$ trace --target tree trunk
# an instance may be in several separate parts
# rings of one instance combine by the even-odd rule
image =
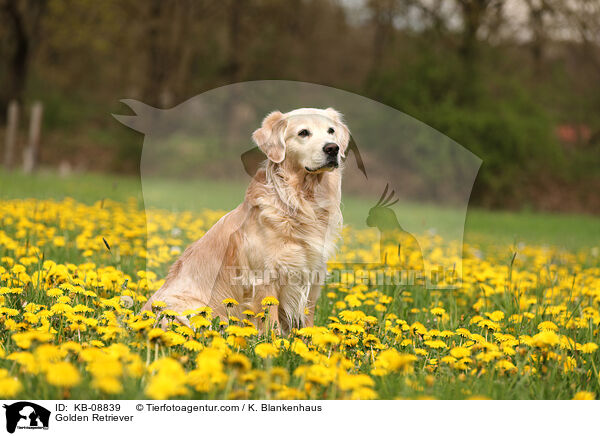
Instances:
[[[540,6],[537,6],[533,0],[526,0],[529,11],[529,24],[532,35],[530,46],[534,65],[534,73],[536,77],[540,77],[543,72],[543,63],[545,39],[544,18],[546,10],[546,5],[542,1]]]
[[[224,74],[229,84],[240,82],[242,65],[241,58],[241,39],[242,33],[241,20],[246,4],[246,0],[230,0],[228,4],[228,58],[226,62]],[[239,137],[237,130],[239,125],[237,106],[239,103],[239,90],[237,86],[232,86],[227,91],[227,96],[224,102],[223,109],[224,121],[222,125],[223,130],[222,134],[224,150],[231,150],[235,148]]]
[[[8,106],[7,122],[4,155],[4,164],[6,169],[10,171],[12,169],[18,134],[19,110],[19,104],[16,100],[12,100]]]
[[[28,145],[24,154],[23,167],[24,173],[32,173],[36,168],[38,163],[40,142],[43,111],[43,106],[41,102],[37,101],[32,105],[29,130]]]
[[[148,14],[146,28],[147,60],[147,65],[146,78],[144,82],[143,98],[145,103],[156,107],[161,106],[162,100],[164,100],[163,89],[165,74],[164,68],[166,60],[164,58],[161,41],[161,19],[166,3],[161,0],[151,0],[147,3],[148,7]]]
[[[372,20],[374,28],[374,33],[372,45],[373,51],[369,73],[369,80],[376,77],[381,68],[381,62],[384,57],[384,52],[388,45],[393,33],[393,23],[396,12],[396,0],[387,0],[384,2],[376,1],[370,3],[370,8],[372,12],[373,16]]]
[[[17,5],[17,0],[6,0],[4,4],[4,11],[8,17],[8,21],[14,43],[14,49],[9,58],[8,66],[7,93],[2,106],[6,108],[6,103],[13,100],[22,103],[28,68],[28,64],[30,48],[30,44],[23,16]]]
[[[460,91],[460,100],[463,105],[472,105],[477,98],[479,90],[480,81],[479,66],[480,50],[478,38],[478,33],[484,22],[485,17],[492,0],[460,0],[459,2],[463,25],[459,49],[459,54],[462,60],[463,69]]]

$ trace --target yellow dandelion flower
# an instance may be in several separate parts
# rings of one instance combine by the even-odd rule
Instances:
[[[395,372],[395,371],[406,373],[411,372],[413,368],[413,363],[418,359],[415,355],[404,353],[400,353],[394,349],[390,349],[381,352],[378,355],[375,362],[375,367],[379,367],[385,370]]]
[[[496,361],[495,367],[503,371],[511,371],[516,370],[516,366],[511,362],[509,360],[503,359],[497,362]]]
[[[581,391],[579,392],[578,392],[574,395],[573,400],[595,400],[596,396],[596,394],[592,392],[586,391]]]
[[[334,334],[328,333],[320,333],[312,336],[312,342],[316,345],[320,347],[328,348],[329,347],[334,346],[340,343],[340,338]]]
[[[158,328],[154,328],[150,330],[147,335],[148,339],[152,341],[161,338],[165,332],[163,329]]]
[[[264,307],[268,306],[279,305],[279,301],[275,297],[271,296],[266,296],[268,297],[263,298],[261,302],[261,305]]]
[[[543,330],[543,331],[533,336],[531,340],[533,346],[540,348],[544,348],[554,346],[560,343],[559,337],[554,331],[550,330]]]
[[[184,348],[185,348],[191,351],[201,351],[204,347],[204,345],[194,340],[188,340],[183,344]]]
[[[173,310],[169,309],[166,309],[161,311],[161,314],[167,317],[174,318],[179,316],[180,314],[177,312]]]
[[[277,355],[279,351],[273,344],[269,343],[260,343],[262,344],[258,344],[255,348],[255,353],[259,356],[264,359],[277,356]]]
[[[539,331],[540,330],[543,331],[548,330],[556,332],[558,329],[557,325],[551,321],[544,321],[540,323],[539,323],[537,327]]]
[[[505,316],[504,312],[498,310],[490,313],[486,312],[485,315],[489,317],[489,319],[495,322],[499,322],[503,320]]]
[[[423,343],[429,347],[435,349],[441,349],[448,348],[446,343],[444,341],[440,340],[428,340]]]
[[[164,302],[159,300],[156,300],[152,302],[151,306],[153,310],[157,310],[166,308],[167,306],[168,305]]]
[[[432,315],[440,317],[444,316],[446,314],[446,310],[444,308],[440,307],[438,307],[431,309],[430,312]]]
[[[243,354],[239,353],[232,353],[227,359],[227,363],[229,366],[242,371],[246,371],[250,370],[251,366],[250,360]]]
[[[123,391],[123,387],[121,383],[117,378],[108,376],[102,376],[104,377],[95,378],[92,382],[92,387],[97,389],[104,393],[113,395],[121,393]]]
[[[20,381],[16,378],[10,378],[6,377],[4,378],[0,378],[0,397],[5,398],[12,398],[16,396],[22,389],[22,385]]]
[[[185,386],[185,373],[178,374],[177,377],[173,377],[169,374],[163,373],[159,373],[151,378],[148,383],[144,392],[151,398],[155,400],[166,400],[166,399],[178,396],[186,395],[189,392]]]
[[[586,354],[590,354],[595,352],[598,348],[598,345],[595,343],[590,342],[585,344],[584,344],[579,347],[580,351],[581,351]]]
[[[64,291],[62,289],[58,288],[52,288],[46,291],[46,295],[50,297],[59,297],[63,295],[64,293]]]
[[[235,299],[231,298],[227,298],[223,300],[222,299],[222,304],[226,306],[227,307],[231,307],[239,305],[239,304]]]
[[[193,328],[198,329],[202,329],[207,328],[211,326],[211,322],[205,318],[206,317],[200,315],[196,315],[190,319],[190,323]]]
[[[66,388],[70,388],[79,384],[81,380],[81,377],[76,367],[72,364],[68,362],[60,362],[58,363],[50,364],[47,368],[46,375],[46,379],[48,383],[54,386]]]

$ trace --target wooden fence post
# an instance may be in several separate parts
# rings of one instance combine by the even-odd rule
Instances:
[[[25,151],[24,156],[23,169],[25,173],[32,173],[35,169],[38,163],[40,141],[43,110],[43,106],[41,102],[37,101],[32,105],[29,129],[28,145]]]
[[[7,118],[7,124],[5,140],[4,159],[4,165],[9,172],[12,168],[13,162],[17,139],[19,116],[19,104],[16,100],[12,100],[8,105]]]

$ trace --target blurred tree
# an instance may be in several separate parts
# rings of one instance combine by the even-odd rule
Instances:
[[[576,68],[580,76],[589,80],[580,80],[575,84],[580,90],[580,98],[588,102],[585,113],[582,117],[587,127],[591,127],[592,131],[587,142],[591,149],[591,156],[585,155],[582,159],[584,163],[579,166],[583,169],[596,168],[600,165],[600,116],[600,93],[591,91],[597,89],[597,85],[600,81],[600,0],[574,0],[569,2],[560,3],[556,8],[567,24],[567,28],[572,30],[576,44],[571,43],[576,59]]]
[[[0,106],[4,110],[10,100],[22,101],[29,71],[31,53],[38,42],[40,22],[46,7],[46,0],[0,0],[0,8],[1,20],[5,23],[8,34],[8,40],[7,72],[5,86],[1,87],[4,91],[0,96]]]
[[[528,25],[531,35],[531,43],[530,41],[531,52],[534,62],[534,74],[539,77],[543,72],[543,63],[544,51],[548,37],[547,20],[555,11],[555,6],[553,0],[525,0],[525,4],[527,8],[528,21]]]
[[[201,0],[173,0],[169,1],[157,0],[148,0],[142,4],[144,9],[140,12],[144,18],[144,47],[146,54],[146,74],[142,93],[144,101],[152,105],[162,107],[170,107],[183,97],[187,87],[194,48],[198,41],[193,37],[194,29],[203,15],[209,13],[209,2]]]
[[[600,73],[600,0],[287,0],[225,0],[218,2],[207,0],[0,0],[0,104],[4,110],[9,99],[43,99],[45,107],[43,161],[54,164],[61,154],[92,168],[135,171],[139,160],[139,137],[125,131],[109,117],[124,97],[136,98],[154,106],[171,107],[198,93],[233,82],[268,79],[300,80],[333,86],[366,95],[402,110],[433,126],[484,158],[484,163],[473,198],[481,204],[520,204],[527,200],[516,195],[527,179],[551,180],[562,184],[564,177],[600,179],[597,166],[600,154],[591,144],[600,143],[600,93],[596,91]],[[587,145],[567,152],[561,159],[554,131],[558,125],[579,125],[591,131]],[[232,123],[218,137],[231,144],[248,138],[230,138],[239,117],[248,117],[248,107],[238,107],[234,93],[222,114]],[[373,144],[375,148],[393,145]]]
[[[407,5],[407,1],[403,0],[369,0],[366,6],[370,9],[373,29],[373,46],[371,54],[371,59],[370,76],[376,75],[381,70],[382,61],[386,58],[385,54],[385,50],[389,47],[390,41],[394,36],[395,32],[395,21],[398,15]]]
[[[501,26],[503,17],[502,10],[505,2],[501,0],[457,0],[458,6],[458,11],[461,23],[461,31],[459,51],[462,60],[463,70],[462,79],[460,89],[463,91],[459,94],[463,103],[473,103],[475,99],[480,96],[480,62],[481,50],[480,39],[482,30],[485,30],[488,38],[492,37],[497,29]]]

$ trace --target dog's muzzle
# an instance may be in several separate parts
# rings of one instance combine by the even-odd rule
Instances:
[[[316,168],[312,168],[305,167],[306,170],[310,172],[317,172],[323,170],[332,170],[339,167],[338,157],[339,151],[339,146],[334,143],[326,143],[323,147],[323,151],[326,155],[326,163]]]
[[[305,167],[306,170],[311,173],[314,173],[322,171],[330,171],[339,167],[339,163],[337,159],[337,157],[328,157],[326,163],[318,167],[314,168]]]

